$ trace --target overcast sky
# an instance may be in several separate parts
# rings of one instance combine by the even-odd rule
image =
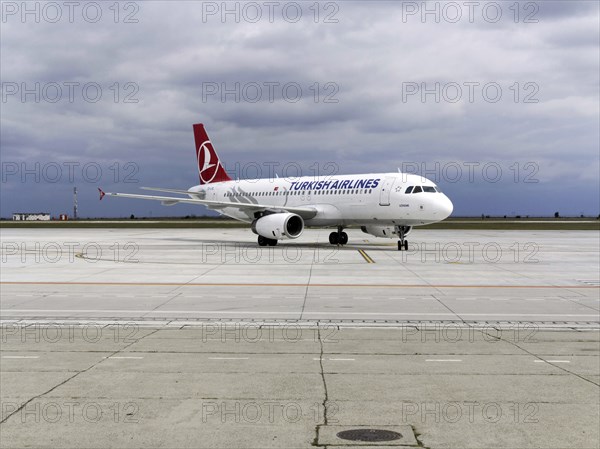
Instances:
[[[138,193],[141,186],[187,188],[198,183],[191,124],[202,122],[232,177],[268,175],[272,165],[280,176],[295,175],[299,166],[305,175],[339,173],[419,171],[438,183],[455,204],[455,215],[553,215],[599,215],[599,72],[599,2],[591,1],[493,2],[357,2],[277,2],[273,3],[151,2],[82,2],[70,7],[62,2],[2,2],[1,43],[1,174],[0,215],[8,217],[14,212],[72,213],[72,189],[78,187],[80,217],[207,214],[206,208],[189,205],[166,207],[148,201],[109,199],[98,203],[97,186],[109,191]]]

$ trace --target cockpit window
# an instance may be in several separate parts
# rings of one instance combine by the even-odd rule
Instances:
[[[422,190],[421,186],[416,186],[413,191],[412,193],[414,194],[415,193],[421,193],[422,191]]]
[[[407,186],[407,190],[406,188],[405,194],[410,194],[412,191],[414,187],[415,186],[409,186],[408,188]]]
[[[423,186],[423,190],[424,192],[435,193],[436,191],[434,187],[430,186]]]

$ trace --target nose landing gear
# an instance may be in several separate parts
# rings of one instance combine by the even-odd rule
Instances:
[[[403,226],[396,226],[397,235],[401,238],[398,242],[398,251],[407,250],[408,250],[408,242],[405,238],[405,231]]]

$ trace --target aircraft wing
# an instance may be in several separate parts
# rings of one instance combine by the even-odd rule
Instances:
[[[169,206],[180,203],[187,203],[203,205],[215,210],[227,208],[236,208],[248,212],[268,211],[279,212],[286,212],[298,214],[304,219],[310,219],[317,215],[317,209],[310,207],[284,207],[271,205],[248,203],[239,203],[215,201],[201,199],[183,198],[164,196],[146,195],[122,193],[103,192],[99,187],[100,199],[106,196],[120,197],[161,201],[162,204]]]

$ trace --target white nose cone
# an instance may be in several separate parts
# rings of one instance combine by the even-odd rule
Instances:
[[[453,210],[453,205],[449,198],[445,195],[443,195],[443,197],[440,202],[440,211],[442,216],[442,220],[448,217],[452,214]]]

